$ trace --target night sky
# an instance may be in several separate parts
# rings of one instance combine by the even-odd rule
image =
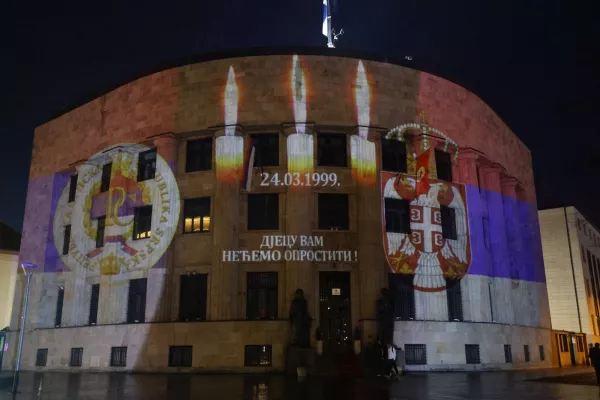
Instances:
[[[338,0],[333,15],[334,28],[343,27],[345,32],[338,45],[339,50],[376,54],[400,61],[408,54],[414,59],[403,64],[442,76],[468,88],[488,103],[532,151],[539,208],[574,204],[599,227],[600,215],[598,174],[600,170],[600,131],[595,123],[600,103],[600,28],[591,2],[540,0],[517,1],[367,0]],[[203,0],[192,2],[123,1],[114,5],[108,2],[78,2],[72,4],[32,0],[21,5],[4,4],[0,26],[3,61],[0,67],[0,132],[2,139],[0,150],[0,219],[20,231],[22,226],[33,133],[35,127],[72,108],[161,65],[201,54],[253,47],[324,47],[326,40],[320,33],[322,0]]]

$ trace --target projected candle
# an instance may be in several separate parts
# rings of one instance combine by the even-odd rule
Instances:
[[[238,88],[236,82],[234,68],[230,66],[224,94],[224,106],[225,136],[216,138],[216,172],[218,180],[230,182],[239,181],[243,170],[243,153],[244,143],[243,138],[235,135],[235,125],[237,124],[238,108]]]
[[[376,158],[375,143],[368,141],[368,127],[370,124],[370,89],[363,62],[359,61],[357,69],[357,73],[354,92],[357,120],[359,133],[350,137],[351,151],[352,175],[356,182],[367,185],[376,183]]]

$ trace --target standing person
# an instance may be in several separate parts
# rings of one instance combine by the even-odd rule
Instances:
[[[594,347],[590,349],[589,354],[589,356],[591,363],[595,370],[596,375],[597,385],[600,385],[600,343],[595,343]]]
[[[387,359],[388,371],[385,372],[389,373],[390,378],[392,375],[392,371],[395,371],[397,377],[399,377],[399,374],[398,369],[396,363],[396,350],[394,345],[388,343],[387,348]]]

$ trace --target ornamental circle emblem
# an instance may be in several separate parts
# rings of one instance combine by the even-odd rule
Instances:
[[[165,252],[172,240],[178,223],[180,208],[178,187],[170,166],[155,150],[139,144],[123,144],[97,154],[78,167],[76,187],[71,187],[75,182],[66,185],[59,198],[54,217],[53,230],[54,243],[61,259],[68,268],[82,276],[110,275],[115,283],[145,276],[150,268],[159,266]]]

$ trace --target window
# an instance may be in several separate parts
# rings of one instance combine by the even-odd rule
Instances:
[[[465,346],[466,362],[468,364],[480,364],[481,360],[480,359],[480,352],[479,345],[475,344],[466,344]]]
[[[581,336],[576,336],[576,340],[577,352],[584,352],[584,344],[583,337]]]
[[[62,322],[62,315],[64,299],[64,290],[63,286],[58,288],[58,293],[56,306],[55,321],[55,327],[60,327]]]
[[[247,277],[246,317],[253,320],[260,319],[277,319],[278,309],[278,276],[277,272],[248,272]]]
[[[560,351],[563,352],[569,352],[568,338],[567,335],[563,334],[559,334],[560,344]]]
[[[544,361],[545,359],[545,354],[544,347],[543,345],[539,345],[539,349],[540,361]]]
[[[381,141],[382,163],[382,170],[392,172],[407,173],[407,164],[406,143],[398,140],[384,140]]]
[[[181,275],[180,280],[180,296],[179,319],[181,321],[193,321],[206,320],[207,294],[207,274],[200,274],[198,275]]]
[[[530,356],[529,345],[524,345],[524,352],[525,362],[530,362]]]
[[[389,274],[388,278],[390,290],[394,304],[394,317],[398,320],[415,320],[415,302],[413,280],[414,275],[404,274]]]
[[[271,345],[245,345],[245,359],[244,366],[270,366],[272,363],[272,349]]]
[[[318,166],[322,166],[347,167],[347,157],[346,134],[319,134],[317,138],[318,144],[317,152]]]
[[[248,225],[247,230],[275,230],[279,229],[279,200],[277,194],[248,194]]]
[[[36,358],[36,362],[35,366],[38,367],[45,367],[47,364],[48,350],[47,348],[45,349],[38,349],[37,351]]]
[[[427,365],[427,359],[426,344],[405,344],[405,359],[406,365]]]
[[[391,198],[385,198],[385,216],[386,232],[391,233],[410,233],[410,214],[409,203],[407,200]]]
[[[111,349],[110,362],[110,366],[113,367],[126,367],[127,363],[127,347],[112,347]]]
[[[490,235],[490,230],[489,217],[485,215],[482,219],[483,231],[483,235],[484,245],[486,249],[490,249],[490,240],[491,242]]]
[[[318,229],[341,230],[349,230],[349,202],[347,194],[332,194],[318,193]]]
[[[463,321],[463,315],[462,296],[461,285],[460,280],[456,279],[446,279],[446,283],[447,305],[449,317],[449,321]]]
[[[100,284],[93,284],[91,287],[90,311],[89,313],[88,325],[97,325],[97,319],[99,300],[100,288]]]
[[[504,347],[504,351],[505,363],[512,363],[512,354],[511,345],[505,344]]]
[[[169,352],[168,367],[192,367],[192,362],[193,346],[169,346]]]
[[[109,190],[111,177],[112,167],[112,163],[108,163],[103,166],[102,169],[101,181],[100,192],[105,192]]]
[[[452,167],[450,154],[439,150],[435,150],[435,156],[437,175],[437,179],[448,181],[452,181]]]
[[[211,203],[210,197],[205,197],[201,198],[184,199],[184,233],[205,232],[210,231],[211,225],[210,209]]]
[[[83,350],[83,348],[72,348],[71,351],[70,361],[69,365],[72,367],[78,367],[82,366]]]
[[[63,251],[62,252],[63,255],[67,255],[69,252],[71,233],[71,225],[66,225],[64,231]]]
[[[146,295],[147,283],[147,278],[141,278],[139,279],[134,279],[129,282],[128,302],[127,315],[127,323],[141,323],[145,322]]]
[[[102,248],[104,245],[105,225],[105,217],[99,217],[97,221],[96,245],[96,248]]]
[[[137,181],[140,182],[151,179],[154,179],[156,170],[156,149],[153,149],[139,153],[138,158],[138,170]]]
[[[456,220],[455,210],[449,207],[441,205],[440,208],[442,224],[442,234],[444,238],[457,240]]]
[[[134,240],[141,239],[150,238],[151,234],[152,218],[152,206],[152,205],[135,208],[134,215],[134,227],[133,238]]]
[[[187,142],[186,159],[186,172],[207,171],[212,170],[213,138],[204,138],[203,139],[191,140]]]
[[[72,202],[75,201],[77,185],[78,176],[77,174],[70,176],[70,184],[69,189],[68,202]]]
[[[251,136],[253,146],[255,150],[254,165],[256,167],[279,166],[279,134],[261,134]]]

